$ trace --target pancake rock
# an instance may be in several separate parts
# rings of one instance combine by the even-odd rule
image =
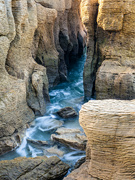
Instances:
[[[135,136],[135,100],[130,101],[114,100],[98,100],[96,101],[90,101],[82,106],[80,113],[80,123],[84,130],[88,139],[90,150],[90,157],[91,157],[89,165],[89,174],[93,177],[105,180],[111,179],[115,180],[124,179],[134,179],[135,175],[135,140],[134,142]]]
[[[37,6],[37,11],[38,27],[35,32],[33,44],[33,49],[32,51],[34,59],[40,64],[47,67],[47,73],[49,80],[49,86],[51,87],[57,85],[61,81],[67,80],[67,70],[72,61],[80,55],[83,54],[83,49],[86,43],[86,33],[82,24],[80,16],[80,4],[81,0],[58,0],[54,1],[52,0],[36,0]]]
[[[135,85],[134,81],[135,63],[135,50],[134,46],[135,42],[135,32],[134,28],[135,22],[135,0],[126,1],[122,1],[116,0],[112,2],[111,0],[105,1],[107,0],[83,0],[82,3],[82,20],[84,23],[88,32],[88,55],[85,66],[84,73],[84,82],[85,96],[89,99],[92,94],[93,96],[95,89],[97,99],[107,99],[111,98],[128,99],[135,99]]]
[[[68,63],[65,57],[71,57],[73,54],[76,58],[85,45],[85,33],[80,17],[80,1],[76,0],[74,1],[60,0],[62,1],[44,0],[0,0],[0,78],[0,155],[11,150],[20,144],[23,134],[23,130],[25,130],[28,124],[33,120],[35,115],[44,115],[46,111],[46,102],[49,102],[48,87],[54,86],[61,81],[66,80],[67,69]]]

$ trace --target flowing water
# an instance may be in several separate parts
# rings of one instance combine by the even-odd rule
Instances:
[[[58,148],[64,152],[64,155],[59,158],[66,162],[72,167],[78,159],[85,156],[85,152],[64,146],[64,145],[52,142],[50,138],[52,133],[56,133],[55,132],[59,125],[59,123],[63,124],[64,127],[69,128],[78,128],[83,131],[79,124],[78,119],[78,117],[74,118],[67,119],[67,120],[59,117],[56,113],[59,109],[69,106],[74,108],[78,113],[81,107],[81,106],[84,102],[83,101],[84,97],[83,80],[83,70],[86,57],[85,53],[80,59],[78,59],[77,63],[73,65],[69,71],[69,75],[68,76],[69,82],[62,83],[50,90],[50,97],[51,103],[48,104],[46,108],[47,109],[46,113],[43,117],[39,117],[35,120],[33,125],[27,130],[24,138],[20,146],[16,149],[0,157],[0,160],[8,160],[13,159],[16,157],[24,156],[28,157],[32,157],[41,156],[45,155],[49,157],[56,154],[54,154],[48,153],[46,150],[51,147],[55,145],[57,145]],[[27,139],[46,141],[48,142],[48,145],[41,146],[39,145],[34,144],[28,141]],[[57,123],[53,119],[58,120]]]

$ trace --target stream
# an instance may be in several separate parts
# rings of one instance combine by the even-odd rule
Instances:
[[[85,156],[85,152],[71,148],[55,142],[51,141],[50,136],[51,138],[51,134],[54,134],[59,125],[55,123],[54,119],[59,121],[59,122],[63,123],[62,127],[74,129],[78,128],[82,131],[83,131],[79,124],[78,120],[79,116],[75,117],[76,118],[65,119],[61,118],[55,113],[62,108],[69,106],[74,108],[78,113],[81,108],[81,107],[84,102],[83,76],[83,71],[84,65],[86,58],[86,54],[85,54],[78,59],[77,63],[73,65],[69,71],[68,77],[69,81],[69,82],[62,83],[51,89],[49,93],[51,102],[46,106],[46,113],[43,117],[39,117],[35,119],[34,124],[28,129],[27,130],[22,142],[20,146],[14,150],[1,156],[0,160],[10,160],[20,156],[31,157],[42,156],[44,155],[48,157],[55,155],[48,152],[45,150],[47,149],[56,145],[57,145],[58,149],[59,149],[64,152],[64,155],[60,157],[58,156],[61,160],[69,164],[71,168],[72,168],[79,159]],[[45,141],[49,144],[43,146],[37,145],[26,140],[28,139]]]

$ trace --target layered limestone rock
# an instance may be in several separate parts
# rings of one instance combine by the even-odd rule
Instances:
[[[36,1],[37,3],[37,14],[38,26],[35,32],[33,41],[32,52],[33,56],[37,63],[42,65],[46,67],[47,69],[47,73],[50,86],[56,85],[59,79],[58,66],[59,61],[58,54],[58,53],[55,46],[54,37],[54,25],[57,15],[57,11],[54,9],[46,8],[47,6],[43,0],[43,2],[41,1]],[[44,5],[43,3],[44,2]]]
[[[16,35],[10,46],[8,53],[6,64],[8,73],[12,75],[12,76],[16,76],[18,79],[22,79],[26,82],[27,92],[27,100],[28,104],[31,108],[37,114],[42,114],[42,116],[45,112],[45,98],[48,94],[48,81],[46,75],[46,69],[43,67],[37,64],[32,57],[31,50],[31,48],[33,40],[34,33],[37,27],[37,10],[35,1],[29,1],[25,0],[25,1],[20,0],[19,2],[14,0],[12,3],[12,13],[14,17],[14,21],[16,28]]]
[[[55,85],[61,81],[66,80],[67,68],[69,60],[64,57],[69,57],[72,55],[77,56],[80,50],[82,51],[85,44],[84,38],[85,34],[80,17],[80,0],[69,0],[71,1],[63,0],[59,1],[47,0],[0,0],[0,59],[0,127],[0,155],[16,147],[21,140],[21,131],[26,128],[27,124],[31,122],[34,118],[34,115],[44,115],[46,105],[46,101],[49,101],[48,88],[48,78],[50,87]]]
[[[84,133],[83,133],[78,129],[72,129],[62,128],[58,128],[56,132],[58,134],[53,134],[51,135],[51,139],[54,141],[59,142],[67,146],[77,149],[84,150],[86,149],[87,139],[87,138]]]
[[[0,0],[0,7],[2,14],[1,12],[0,21],[0,154],[1,154],[10,150],[16,146],[17,146],[17,143],[20,143],[20,139],[18,134],[24,127],[25,129],[26,123],[32,122],[30,121],[34,119],[34,115],[32,111],[28,106],[26,100],[26,85],[24,81],[15,77],[9,75],[6,70],[5,67],[6,60],[11,41],[14,39],[16,33],[15,28],[14,20],[11,8],[11,1],[6,1]],[[18,61],[20,60],[19,58]]]
[[[85,67],[84,74],[84,82],[85,94],[89,99],[92,94],[92,90],[94,91],[96,85],[96,93],[97,99],[113,98],[126,99],[134,99],[135,89],[134,79],[135,63],[135,51],[134,47],[135,41],[135,33],[134,29],[135,21],[135,0],[126,1],[122,1],[116,0],[112,2],[111,0],[90,0],[92,1],[86,0],[88,1],[82,1],[82,19],[88,31],[88,56]],[[99,67],[99,69],[96,76],[96,72]],[[94,82],[96,78],[96,83]]]
[[[91,157],[90,162],[88,168],[88,174],[83,172],[82,171],[83,176],[76,176],[71,174],[67,180],[74,179],[78,180],[82,178],[87,179],[119,180],[121,179],[125,180],[130,179],[130,180],[134,179],[135,175],[135,140],[134,142],[135,136],[135,100],[130,101],[114,100],[96,100],[98,101],[93,100],[83,105],[80,113],[80,117],[79,121],[85,132],[88,139],[90,149],[89,153],[89,157]],[[83,167],[85,171],[85,169],[87,164],[82,166],[81,171]]]
[[[61,81],[67,80],[67,70],[70,64],[78,55],[83,53],[83,49],[85,45],[85,40],[86,34],[82,25],[80,17],[80,4],[81,0],[58,0],[54,1],[50,0],[36,0],[38,9],[38,27],[35,33],[34,40],[34,48],[33,55],[35,60],[39,63],[47,67],[47,74],[49,79],[49,83],[50,87],[54,86]]]
[[[61,179],[67,172],[69,168],[69,166],[65,163],[62,162],[59,158],[54,156],[55,157],[46,158],[48,157],[46,157],[26,158],[22,157],[17,158],[13,160],[7,161],[1,161],[0,166],[0,179],[3,180],[5,179],[10,180],[12,179],[17,180],[23,180],[27,179],[31,180],[35,179],[36,180],[42,179],[47,180],[52,180]]]
[[[23,0],[15,1],[5,1],[1,0],[0,3],[1,14],[0,19],[0,83],[0,145],[0,154],[2,154],[13,149],[20,143],[21,139],[21,135],[26,128],[27,124],[31,122],[34,118],[34,112],[40,114],[45,114],[45,98],[48,97],[48,82],[46,74],[46,69],[36,63],[32,57],[31,52],[31,47],[33,40],[34,33],[37,26],[37,12],[36,5],[34,1],[21,1]],[[31,108],[30,110],[29,105]]]
[[[84,89],[85,97],[86,99],[90,99],[90,98],[93,94],[94,85],[96,69],[97,62],[96,45],[96,33],[97,25],[96,21],[98,9],[98,0],[82,0],[81,5],[81,11],[82,21],[84,24],[86,28],[87,32],[87,57],[86,62],[84,66],[84,72],[83,76],[84,82]]]

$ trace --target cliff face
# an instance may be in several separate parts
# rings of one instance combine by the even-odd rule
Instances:
[[[90,0],[82,1],[82,19],[85,25],[88,30],[88,56],[87,61],[85,66],[84,77],[84,82],[85,94],[89,99],[92,94],[92,90],[96,89],[96,93],[97,99],[113,98],[126,99],[131,99],[135,98],[135,86],[134,82],[135,60],[135,51],[134,47],[135,39],[135,33],[134,29],[135,21],[135,0],[127,1],[120,1],[116,0],[112,2],[111,0],[106,1],[104,0]]]
[[[92,176],[97,178],[106,180],[111,179],[117,180],[122,179],[134,179],[135,175],[134,171],[135,167],[134,162],[135,162],[134,153],[135,155],[134,147],[135,149],[134,136],[135,132],[134,128],[135,122],[135,109],[134,111],[135,105],[135,100],[130,101],[110,100],[98,100],[96,101],[90,101],[85,104],[80,112],[80,123],[84,129],[85,132],[88,138],[89,145],[91,150],[90,155],[91,158],[89,166],[89,172]]]
[[[56,85],[61,80],[66,80],[67,68],[72,58],[68,57],[76,57],[79,53],[80,49],[82,50],[85,44],[83,40],[85,33],[82,26],[80,16],[80,1],[78,0],[69,1],[65,0],[58,1],[48,0],[0,0],[0,154],[9,151],[20,143],[20,132],[27,127],[25,126],[34,119],[34,115],[43,115],[45,112],[45,102],[49,101],[48,88],[48,79],[50,87]]]
[[[89,180],[133,180],[135,177],[135,140],[134,142],[135,136],[135,100],[130,101],[126,100],[92,100],[87,103],[83,105],[80,112],[80,116],[79,121],[85,132],[88,139],[87,161],[78,169],[74,171],[64,180],[84,180],[82,179]]]
[[[39,63],[46,67],[47,67],[47,74],[49,79],[49,83],[50,87],[55,86],[58,82],[67,80],[67,70],[70,64],[78,55],[83,53],[83,49],[85,45],[85,41],[86,34],[82,25],[80,15],[80,4],[81,0],[55,0],[57,1],[49,0],[51,1],[45,0],[36,0],[38,9],[37,14],[38,12],[38,27],[35,32],[34,39],[34,48],[33,55],[35,60]]]

